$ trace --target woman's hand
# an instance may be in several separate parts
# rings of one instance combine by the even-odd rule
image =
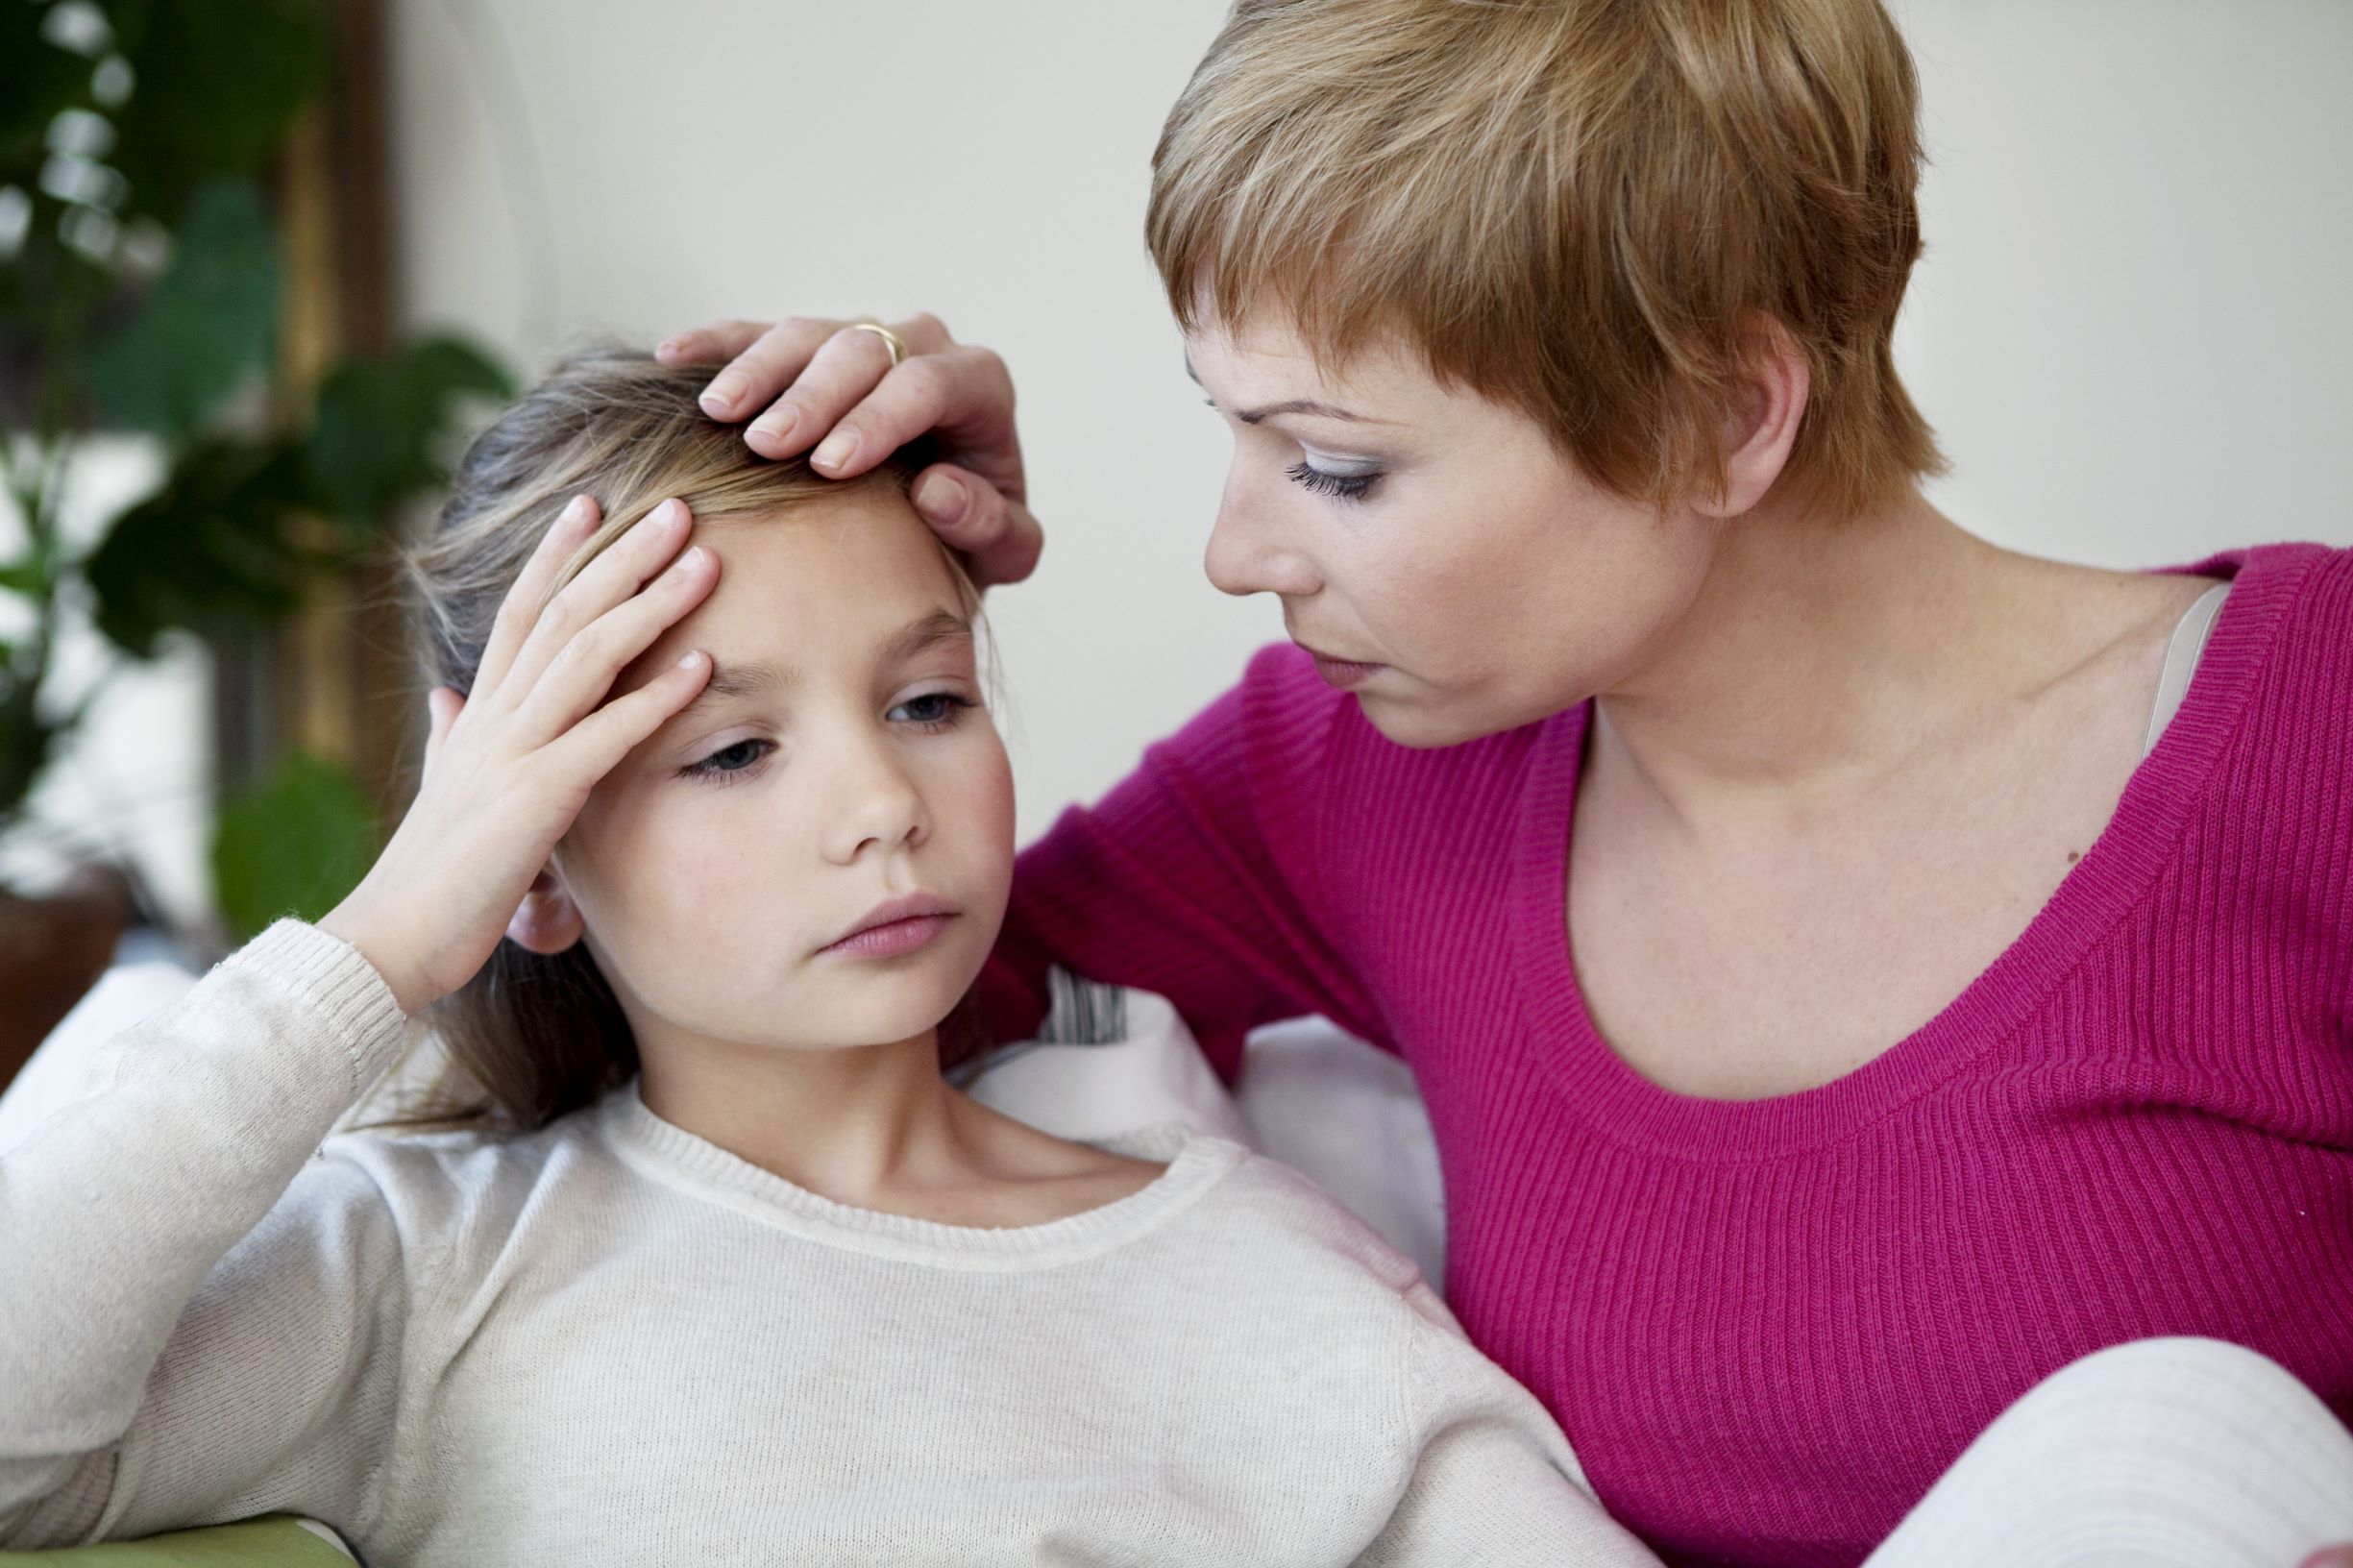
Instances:
[[[502,603],[469,697],[439,687],[430,694],[431,727],[419,792],[395,835],[362,883],[318,924],[359,949],[381,973],[404,1012],[413,1012],[462,986],[481,968],[599,779],[701,690],[711,666],[699,649],[627,694],[605,700],[616,676],[708,594],[719,573],[713,552],[699,547],[678,554],[692,527],[685,504],[669,500],[611,544],[541,610],[540,602],[565,561],[598,525],[594,501],[579,496],[551,527]]]
[[[1014,411],[1014,388],[1002,360],[990,350],[956,343],[936,317],[919,314],[890,325],[909,350],[904,363],[892,367],[889,348],[877,335],[838,320],[795,318],[773,325],[737,321],[716,324],[664,341],[655,355],[666,365],[723,364],[702,394],[702,408],[721,421],[749,422],[745,440],[763,456],[780,458],[812,449],[811,465],[827,478],[848,478],[866,472],[897,448],[931,430],[944,446],[944,458],[917,477],[912,498],[919,515],[965,558],[977,586],[1020,581],[1033,572],[1042,548],[1042,531],[1028,508]]]

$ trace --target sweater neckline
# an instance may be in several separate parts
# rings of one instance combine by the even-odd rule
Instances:
[[[1932,1018],[1852,1071],[1815,1088],[1752,1101],[1680,1094],[1642,1077],[1601,1037],[1576,978],[1566,911],[1568,852],[1590,701],[1546,720],[1534,741],[1516,830],[1511,923],[1523,1005],[1540,1051],[1574,1110],[1601,1135],[1644,1151],[1712,1163],[1790,1155],[1836,1141],[1948,1079],[2023,1022],[2071,968],[2145,896],[2174,850],[2195,801],[2236,729],[2278,632],[2319,550],[2273,547],[2222,553],[2165,573],[2225,576],[2232,581],[2180,709],[2128,780],[2110,822],[2016,940]]]
[[[839,1203],[753,1164],[660,1116],[645,1105],[634,1079],[607,1095],[596,1113],[604,1139],[625,1163],[653,1180],[810,1241],[849,1251],[944,1267],[1001,1272],[1046,1268],[1091,1257],[1140,1238],[1185,1211],[1248,1158],[1247,1149],[1174,1121],[1160,1122],[1109,1138],[1085,1140],[1092,1146],[1140,1159],[1166,1162],[1166,1168],[1145,1186],[1110,1203],[1049,1221],[1007,1227],[964,1226]]]

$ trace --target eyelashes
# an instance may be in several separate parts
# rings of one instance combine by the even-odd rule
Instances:
[[[920,704],[935,703],[945,704],[945,710],[933,719],[910,721],[918,727],[930,732],[953,727],[961,719],[964,712],[979,706],[976,702],[948,692],[936,692],[916,697],[891,710],[895,713]]]
[[[737,742],[682,770],[684,776],[724,782],[748,772],[773,747],[773,743],[763,740],[747,740]],[[727,766],[723,760],[749,751],[749,757],[736,766]]]
[[[1373,468],[1352,473],[1336,473],[1316,469],[1304,459],[1284,470],[1288,478],[1312,493],[1349,502],[1364,500],[1383,477],[1381,469]],[[1213,399],[1204,397],[1204,404],[1214,411],[1218,408]]]
[[[1378,469],[1355,474],[1336,474],[1315,469],[1303,460],[1285,471],[1288,478],[1313,493],[1349,501],[1362,500],[1370,493],[1382,477]]]
[[[764,739],[745,739],[719,749],[699,761],[679,770],[681,776],[699,782],[723,784],[738,782],[758,772],[758,764],[778,748],[776,743]],[[980,707],[979,703],[952,693],[941,692],[915,697],[890,710],[893,715],[924,706],[934,710],[932,717],[902,720],[902,725],[925,733],[944,732],[960,726],[967,712]]]

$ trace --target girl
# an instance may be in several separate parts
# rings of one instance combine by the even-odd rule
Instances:
[[[474,444],[435,534],[411,561],[436,687],[419,796],[369,876],[324,920],[275,924],[167,1011],[110,1043],[95,1092],[52,1115],[0,1169],[0,1545],[55,1546],[292,1509],[327,1522],[371,1564],[665,1563],[1640,1563],[1654,1561],[1596,1506],[1561,1435],[1534,1400],[1471,1348],[1411,1266],[1304,1181],[1233,1144],[1164,1123],[1094,1147],[1060,1141],[985,1109],[943,1081],[939,1029],[992,950],[1010,886],[1013,819],[1007,756],[982,704],[972,590],[907,504],[903,460],[844,488],[753,455],[695,409],[696,378],[609,352],[569,362]],[[429,1011],[453,1055],[455,1128],[328,1135]]]
[[[1228,1076],[1253,1024],[1315,1012],[1405,1055],[1428,1100],[1446,1184],[1449,1301],[1476,1340],[1562,1418],[1610,1509],[1676,1561],[1812,1567],[1862,1560],[2028,1389],[2103,1349],[2117,1377],[2152,1337],[2197,1335],[2213,1366],[2147,1359],[2145,1389],[2235,1426],[2284,1384],[2353,1410],[2353,553],[2313,543],[2223,553],[2170,574],[2096,572],[1990,547],[1937,511],[1920,489],[1942,456],[1895,371],[1891,335],[1919,247],[1916,78],[1901,37],[1875,0],[1241,0],[1168,118],[1153,165],[1147,236],[1196,378],[1235,446],[1205,564],[1219,589],[1279,596],[1290,635],[1107,796],[1024,851],[991,994],[999,1030],[1021,1030],[1048,962],[1167,994]],[[716,368],[704,404],[759,449],[844,476],[934,427],[958,459],[919,477],[918,507],[995,583],[1026,576],[1038,555],[1003,365],[920,316],[898,326],[912,357],[821,320],[689,333],[664,355]],[[2145,1465],[2132,1493],[2091,1474],[2049,1539],[2174,1539],[2192,1561],[2274,1521],[2269,1469],[2217,1442],[2195,1474]],[[2308,518],[2234,520],[2253,536],[2307,530]],[[2324,1421],[2312,1462],[2345,1440]]]

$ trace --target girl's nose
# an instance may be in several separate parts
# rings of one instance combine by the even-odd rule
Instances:
[[[919,792],[884,747],[873,745],[859,747],[838,773],[831,793],[823,837],[826,858],[845,867],[877,847],[884,854],[898,848],[919,846],[928,835],[927,814]]]

